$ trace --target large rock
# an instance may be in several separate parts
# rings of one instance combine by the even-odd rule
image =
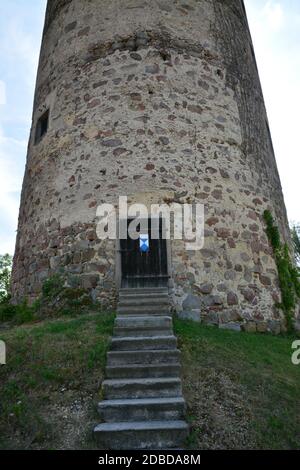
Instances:
[[[182,311],[178,314],[180,318],[185,319],[192,320],[200,322],[200,315],[201,301],[199,297],[192,294],[188,294],[186,298],[184,300],[182,304]]]
[[[249,333],[253,333],[256,332],[256,322],[252,321],[250,321],[243,324],[242,325],[242,330]]]
[[[229,322],[230,323],[219,324],[219,328],[222,329],[226,329],[234,331],[241,331],[241,325],[239,323]]]

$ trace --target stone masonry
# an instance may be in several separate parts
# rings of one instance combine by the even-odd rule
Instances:
[[[37,79],[32,125],[22,195],[13,272],[13,300],[18,301],[25,297],[32,300],[39,294],[43,281],[54,273],[63,271],[71,281],[86,288],[105,306],[115,307],[116,277],[116,246],[114,241],[99,241],[95,233],[96,207],[103,202],[117,205],[119,195],[127,195],[130,201],[151,203],[200,202],[205,204],[205,247],[199,251],[186,251],[183,241],[171,241],[171,276],[170,289],[175,310],[183,316],[238,329],[280,330],[281,314],[274,306],[280,299],[276,267],[271,248],[266,237],[262,214],[265,209],[270,209],[278,222],[283,239],[288,240],[287,218],[260,84],[243,2],[239,0],[49,0],[47,10]],[[38,118],[49,108],[49,129],[40,142],[34,143]]]

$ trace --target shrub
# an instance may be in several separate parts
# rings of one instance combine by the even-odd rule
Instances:
[[[39,318],[54,317],[61,315],[74,315],[80,313],[85,309],[93,305],[92,299],[85,289],[78,287],[65,287],[66,283],[64,277],[58,274],[55,274],[44,282],[42,287],[41,294],[30,307],[25,299],[21,304],[15,305],[10,304],[8,297],[0,303],[0,322],[10,321],[19,324],[30,322]]]
[[[12,257],[8,254],[4,254],[6,255],[0,255],[0,303],[4,302],[8,300],[9,300],[10,292],[11,269],[12,265]]]
[[[300,291],[299,272],[292,262],[287,244],[282,244],[278,228],[275,224],[273,217],[269,210],[264,211],[264,218],[266,225],[266,232],[274,253],[276,265],[277,265],[279,284],[281,292],[281,304],[277,305],[284,311],[288,329],[290,332],[293,328],[293,314],[295,310],[297,301],[300,297]]]

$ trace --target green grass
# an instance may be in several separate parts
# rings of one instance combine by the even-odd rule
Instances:
[[[104,369],[109,337],[112,331],[114,314],[88,313],[74,319],[47,320],[36,324],[14,326],[7,330],[0,331],[0,339],[5,341],[7,349],[7,365],[0,367],[0,448],[58,448],[75,447],[82,448],[94,445],[89,441],[92,427],[97,421],[95,406]],[[76,427],[82,431],[79,435],[76,431]]]
[[[175,328],[183,355],[184,387],[189,403],[189,412],[192,425],[193,442],[201,448],[209,447],[220,448],[241,448],[252,447],[266,449],[294,449],[300,447],[300,366],[293,365],[291,359],[293,337],[276,337],[269,335],[250,334],[227,331],[187,321],[175,320]]]

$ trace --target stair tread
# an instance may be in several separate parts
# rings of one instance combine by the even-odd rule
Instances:
[[[155,336],[138,336],[140,337],[132,336],[122,336],[114,337],[112,338],[112,342],[131,341],[131,342],[134,341],[151,340],[152,341],[160,339],[163,340],[171,339],[175,339],[177,338],[173,335],[157,335]]]
[[[144,315],[143,317],[144,321],[146,319],[156,319],[157,317],[156,315],[148,314],[149,315]],[[119,314],[116,318],[117,320],[119,319],[121,320],[126,319],[127,321],[129,315],[123,316]],[[160,319],[165,318],[163,319],[168,319],[172,320],[172,316],[166,314],[161,316]],[[137,320],[141,318],[139,315],[132,315],[131,319],[137,319]]]
[[[141,431],[144,430],[169,429],[188,429],[188,426],[186,422],[182,420],[166,420],[164,421],[156,421],[122,422],[102,423],[96,426],[95,432],[104,431],[117,431],[117,432],[129,430]]]
[[[172,352],[176,352],[176,354],[180,354],[180,350],[176,348],[167,350],[163,349],[155,349],[157,350],[149,349],[134,350],[124,351],[109,351],[108,354],[110,355],[125,354],[123,353],[130,354],[145,353],[152,353],[156,355],[160,353],[163,354],[164,354]]]
[[[177,383],[181,382],[180,378],[176,377],[163,378],[157,377],[151,377],[147,378],[129,378],[123,379],[125,378],[117,379],[104,379],[103,384],[107,385],[128,384],[142,384],[147,383],[151,384],[160,382],[158,383],[164,384],[162,383],[177,382]]]
[[[156,398],[148,398],[118,399],[114,399],[104,400],[98,403],[98,406],[125,405],[129,405],[136,406],[140,405],[157,404],[180,403],[185,403],[185,399],[181,396],[177,396],[179,397],[170,397],[164,398],[166,397]]]
[[[178,364],[163,362],[160,364],[146,364],[148,363],[142,364],[130,364],[114,365],[110,365],[106,366],[106,368],[115,369],[129,369],[136,368],[134,369],[145,368],[153,368],[162,367],[164,368],[173,367],[177,365],[179,365],[179,362]]]

